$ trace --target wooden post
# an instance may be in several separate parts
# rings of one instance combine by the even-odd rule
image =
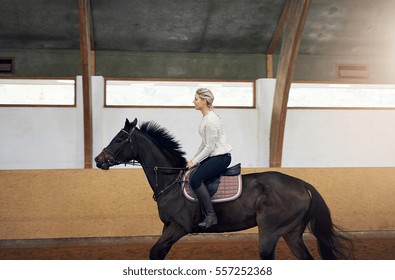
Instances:
[[[79,13],[80,33],[80,43],[81,61],[82,71],[83,93],[83,109],[84,131],[84,168],[92,168],[92,160],[93,156],[92,147],[92,116],[91,93],[91,29],[90,6],[89,0],[78,0]]]
[[[311,2],[311,0],[288,0],[289,4],[287,21],[282,45],[280,53],[280,57],[276,77],[276,83],[271,124],[270,141],[270,167],[281,167],[282,159],[282,154],[286,116],[290,85],[292,81],[295,68],[296,60],[300,44],[305,22]]]

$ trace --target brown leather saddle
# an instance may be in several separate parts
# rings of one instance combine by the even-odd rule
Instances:
[[[242,191],[241,168],[241,163],[228,168],[224,171],[218,176],[209,180],[204,181],[210,195],[213,203],[217,202],[223,202],[230,201],[236,199],[240,196]],[[196,168],[186,171],[184,178],[182,186],[184,196],[188,199],[192,201],[197,202],[198,200],[193,190],[189,184],[189,179],[196,170]]]

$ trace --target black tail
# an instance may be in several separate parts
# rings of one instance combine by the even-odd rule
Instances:
[[[310,220],[310,230],[317,239],[318,248],[322,259],[329,260],[344,259],[348,259],[352,257],[352,240],[339,232],[341,229],[333,224],[330,211],[323,198],[313,186],[307,184],[306,186],[311,194],[311,199],[310,208],[307,216]]]

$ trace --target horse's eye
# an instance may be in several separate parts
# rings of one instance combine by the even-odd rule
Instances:
[[[116,138],[115,141],[117,143],[121,143],[122,141],[122,139],[120,138]]]

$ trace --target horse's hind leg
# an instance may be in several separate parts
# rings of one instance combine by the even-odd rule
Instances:
[[[277,243],[280,237],[278,234],[265,230],[261,230],[261,228],[259,228],[259,250],[260,258],[263,260],[274,260],[275,256],[275,251]]]
[[[261,259],[274,259],[276,246],[279,239],[281,237],[287,238],[287,242],[292,251],[296,256],[298,258],[307,259],[309,256],[308,250],[305,246],[301,237],[305,226],[303,226],[302,222],[305,211],[299,211],[279,208],[274,207],[270,208],[268,207],[259,212],[257,216],[257,223],[259,231],[259,250]],[[296,243],[294,244],[294,239]]]
[[[309,260],[313,259],[313,257],[310,253],[304,242],[303,237],[303,233],[306,226],[299,224],[295,229],[289,232],[283,236],[283,237],[291,251],[296,258],[300,260]]]
[[[175,223],[172,223],[167,226],[164,226],[164,228],[161,236],[159,239],[151,249],[150,252],[150,259],[153,260],[161,260],[165,259],[166,256],[174,243],[187,234],[179,225]]]

